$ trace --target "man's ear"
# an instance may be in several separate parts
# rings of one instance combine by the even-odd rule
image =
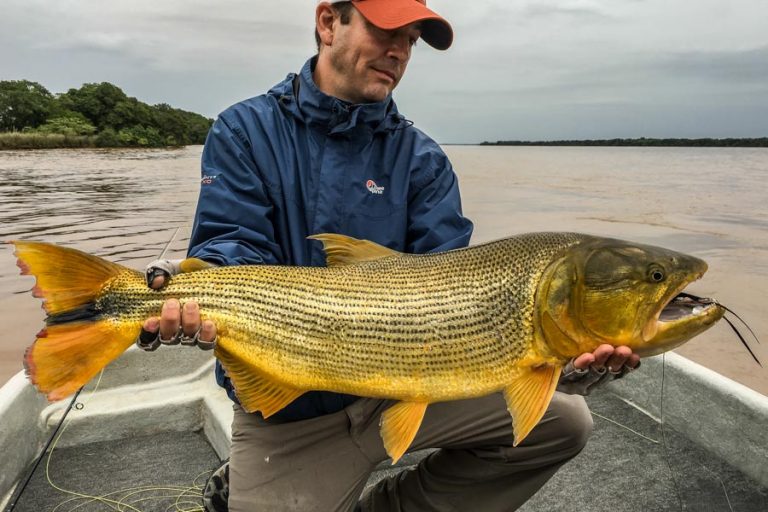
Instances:
[[[319,3],[316,9],[316,29],[320,37],[321,45],[329,46],[332,44],[334,32],[334,22],[336,18],[336,13],[329,3]]]

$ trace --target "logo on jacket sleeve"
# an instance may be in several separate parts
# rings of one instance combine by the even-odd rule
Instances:
[[[383,194],[384,188],[377,185],[373,180],[369,179],[366,183],[366,187],[370,193],[374,194],[381,195]]]
[[[217,175],[204,175],[201,180],[202,185],[203,184],[210,184],[219,176]]]

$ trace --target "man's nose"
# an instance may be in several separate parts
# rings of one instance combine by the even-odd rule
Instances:
[[[410,37],[407,35],[398,35],[391,38],[388,50],[388,56],[401,61],[405,61],[410,57],[411,46]]]

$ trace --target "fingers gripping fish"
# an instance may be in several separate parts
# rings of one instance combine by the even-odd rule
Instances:
[[[32,294],[43,299],[47,324],[25,355],[25,366],[32,383],[52,401],[73,393],[134,342],[145,319],[159,314],[162,303],[171,298],[199,303],[202,317],[215,321],[219,333],[215,352],[233,382],[238,399],[246,410],[269,417],[309,390],[323,390],[399,401],[382,414],[381,433],[387,453],[397,461],[414,439],[429,403],[477,397],[503,391],[511,417],[515,444],[519,444],[538,423],[548,406],[563,368],[570,359],[604,344],[625,345],[643,357],[672,349],[710,327],[723,316],[724,309],[714,301],[702,301],[699,307],[674,307],[675,299],[687,285],[701,277],[708,267],[702,260],[666,249],[574,233],[529,233],[459,250],[423,255],[402,254],[371,242],[332,234],[312,236],[324,244],[328,267],[240,266],[209,268],[202,260],[184,260],[182,272],[160,291],[147,288],[143,274],[80,251],[37,242],[13,241],[22,272],[38,278]]]

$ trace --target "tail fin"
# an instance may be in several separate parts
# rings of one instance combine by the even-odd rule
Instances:
[[[35,275],[36,281],[32,296],[44,299],[43,306],[47,314],[46,327],[37,335],[37,339],[26,351],[24,363],[28,376],[33,384],[52,401],[59,400],[76,391],[131,345],[138,334],[136,328],[103,316],[96,306],[96,302],[107,283],[119,274],[133,271],[121,266],[76,250],[39,242],[13,241],[17,263],[23,275]]]

